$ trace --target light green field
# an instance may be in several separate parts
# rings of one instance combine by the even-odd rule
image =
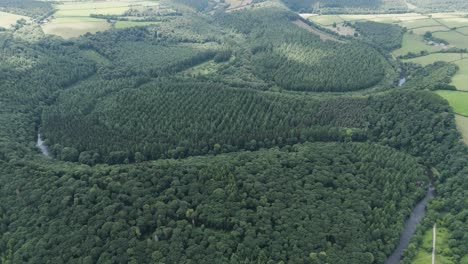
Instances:
[[[461,115],[468,116],[468,92],[439,90],[441,91],[436,91],[437,95],[438,94],[447,100],[452,107],[454,111],[455,112]]]
[[[439,32],[433,33],[434,37],[443,39],[451,43],[449,44],[458,48],[468,48],[468,36],[463,35],[455,31],[451,31],[447,32]]]
[[[117,21],[115,24],[115,28],[121,29],[126,28],[141,26],[145,26],[155,24],[161,23],[159,22],[145,22],[127,21]]]
[[[443,26],[439,25],[440,26],[436,26],[422,27],[410,29],[413,33],[420,35],[424,35],[427,32],[434,32],[449,31],[449,29]]]
[[[453,76],[451,84],[458,88],[457,89],[457,90],[466,91],[468,91],[468,55],[464,55],[465,57],[464,59],[459,61],[455,62],[459,67],[459,71]],[[465,103],[468,104],[468,101]]]
[[[409,32],[404,35],[402,44],[402,48],[398,49],[393,52],[396,56],[405,55],[410,52],[416,53],[420,53],[422,51],[434,52],[442,49],[439,47],[428,45],[425,42],[422,36],[414,34],[413,34]]]
[[[449,257],[442,255],[442,252],[449,253],[449,248],[447,243],[448,241],[448,233],[447,229],[443,228],[437,228],[436,249],[436,259],[435,264],[455,264]],[[412,262],[412,264],[426,264],[431,263],[432,257],[432,240],[433,232],[432,228],[427,231],[424,235],[422,244],[418,251],[418,252],[415,258]]]
[[[3,12],[0,11],[0,27],[7,28],[7,29],[11,27],[12,25],[16,24],[17,21],[21,19],[26,19],[24,20],[30,21],[30,17],[29,19],[28,17],[14,14]]]
[[[117,15],[122,15],[125,11],[129,10],[131,6],[156,6],[159,4],[157,2],[143,1],[107,1],[103,2],[97,1],[93,1],[91,2],[67,2],[63,4],[55,5],[58,10],[54,15],[55,18],[63,17],[84,16],[89,16],[92,14]]]
[[[468,117],[461,116],[459,115],[455,115],[455,118],[458,131],[459,130],[463,137],[463,142],[464,140],[465,144],[468,144]],[[468,258],[467,259],[468,261]]]
[[[309,18],[309,20],[315,23],[326,26],[328,25],[332,25],[334,23],[341,23],[345,21],[337,15],[326,15],[324,16],[313,16]]]
[[[468,18],[458,17],[456,18],[451,18],[437,19],[440,23],[450,28],[467,26],[468,24]]]
[[[405,27],[409,29],[412,29],[422,27],[439,26],[441,25],[434,20],[429,18],[425,18],[427,19],[423,19],[409,20],[398,23],[400,26]]]
[[[430,54],[426,56],[420,57],[404,60],[406,62],[411,62],[420,64],[424,66],[431,64],[437,61],[454,62],[455,62],[464,58],[463,56],[465,56],[463,54],[455,53],[433,53],[435,54]],[[466,55],[465,58],[468,58]]]
[[[112,26],[107,21],[100,19],[96,19],[88,17],[79,17],[73,18],[67,17],[69,18],[61,18],[55,19],[51,22],[43,25],[42,26],[44,33],[49,34],[60,36],[66,39],[76,37],[78,37],[87,33],[95,33],[95,32],[108,30]]]

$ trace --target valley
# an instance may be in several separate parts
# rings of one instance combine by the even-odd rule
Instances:
[[[468,169],[468,88],[466,84],[468,73],[468,12],[458,0],[443,4],[428,0],[397,1],[289,0],[248,1],[192,0],[154,0],[64,1],[8,0],[0,3],[0,159],[0,263],[286,263],[334,264],[427,263],[431,257],[432,229],[437,222],[436,263],[465,264],[468,259],[467,185]]]

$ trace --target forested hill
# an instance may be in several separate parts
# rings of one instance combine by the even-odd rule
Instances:
[[[229,14],[219,12],[207,14],[193,6],[176,19],[141,27],[114,29],[69,40],[41,35],[32,42],[14,28],[0,33],[0,236],[0,263],[303,263],[372,264],[383,263],[396,247],[406,218],[431,184],[437,188],[437,198],[429,204],[423,228],[442,220],[448,231],[451,259],[457,264],[468,257],[467,180],[468,148],[460,142],[451,108],[444,99],[427,89],[447,87],[457,67],[447,63],[439,63],[425,67],[399,63],[387,52],[399,43],[386,43],[374,24],[359,25],[364,38],[324,40],[293,23],[300,19],[296,14],[280,8],[254,8]],[[403,264],[411,263],[424,229],[420,229],[404,257]],[[35,145],[39,132],[51,150],[52,157],[41,155]],[[399,70],[410,78],[404,87],[396,87]],[[402,36],[399,27],[390,36]],[[193,1],[181,0],[177,3],[193,5]]]

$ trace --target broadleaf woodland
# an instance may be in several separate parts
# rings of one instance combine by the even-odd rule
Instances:
[[[451,110],[446,101],[426,90],[436,86],[449,88],[450,78],[457,69],[452,64],[440,63],[422,68],[409,64],[401,65],[386,52],[399,46],[393,40],[402,33],[394,28],[394,34],[378,35],[377,25],[359,25],[363,40],[335,36],[335,40],[324,40],[293,23],[302,19],[286,9],[268,7],[230,13],[205,14],[206,5],[192,5],[195,11],[185,11],[180,20],[121,30],[115,29],[70,40],[47,36],[35,41],[21,40],[8,31],[1,33],[0,96],[0,260],[4,263],[383,263],[397,245],[401,229],[414,204],[423,197],[429,183],[437,187],[437,198],[429,205],[427,219],[444,218],[451,235],[451,249],[456,262],[468,253],[468,232],[466,199],[467,181],[467,148],[460,141]],[[42,157],[34,145],[39,131],[52,151],[53,158]],[[401,69],[410,77],[405,87],[396,86]],[[408,250],[403,261],[409,263],[415,251]],[[178,1],[188,5],[193,1]]]

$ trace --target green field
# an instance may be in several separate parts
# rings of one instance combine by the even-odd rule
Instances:
[[[451,43],[449,44],[458,48],[468,48],[468,36],[462,35],[461,33],[454,31],[450,31],[448,32],[439,32],[433,33],[434,37],[443,39]]]
[[[455,112],[461,115],[468,116],[468,92],[452,91],[443,90],[435,92],[437,93],[448,101],[452,107],[454,111]]]
[[[409,52],[418,53],[422,51],[434,52],[442,49],[439,47],[428,45],[425,42],[422,36],[408,32],[404,35],[402,44],[402,48],[398,49],[393,52],[396,56],[405,55],[409,53]]]
[[[455,115],[456,124],[458,129],[461,133],[463,137],[465,144],[468,144],[468,117],[461,116],[459,115]]]
[[[88,17],[63,17],[52,20],[52,22],[42,25],[43,32],[47,34],[57,35],[67,39],[68,38],[78,37],[86,33],[94,33],[100,31],[104,31],[110,29],[111,25],[106,21],[101,19],[97,19]]]
[[[453,264],[454,262],[448,257],[442,254],[449,252],[448,241],[448,230],[444,228],[437,228],[436,247],[436,264]],[[433,230],[431,229],[426,231],[424,235],[422,244],[418,251],[418,252],[415,258],[412,262],[412,264],[426,264],[431,263],[432,257]]]
[[[420,64],[424,66],[431,64],[437,61],[454,62],[459,60],[463,58],[463,54],[455,53],[435,53],[429,55],[415,58],[411,59],[403,60],[406,62],[411,62]]]
[[[16,24],[17,21],[21,19],[30,20],[28,17],[14,14],[3,12],[0,11],[0,27],[6,28],[10,28],[12,25]]]

